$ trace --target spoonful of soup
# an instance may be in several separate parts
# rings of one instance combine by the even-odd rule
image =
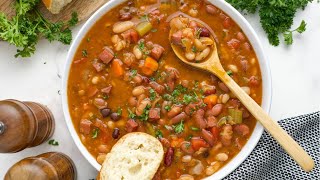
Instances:
[[[170,20],[170,28],[169,39],[171,43],[171,47],[178,58],[185,63],[196,68],[204,70],[212,73],[218,77],[232,92],[250,112],[279,143],[296,162],[306,171],[311,171],[314,166],[314,160],[305,152],[303,148],[288,135],[265,111],[232,79],[224,69],[219,58],[213,32],[205,23],[191,17],[179,15]]]

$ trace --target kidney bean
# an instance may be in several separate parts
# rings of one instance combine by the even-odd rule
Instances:
[[[174,148],[173,147],[169,147],[166,153],[165,152],[165,157],[164,162],[165,166],[169,167],[172,163],[174,156]]]
[[[170,121],[171,124],[176,124],[182,121],[182,120],[186,120],[187,116],[188,117],[185,112],[183,112],[179,114],[172,118]]]
[[[121,117],[118,113],[114,112],[113,113],[112,112],[110,116],[113,121],[118,121]]]
[[[116,139],[119,137],[120,133],[119,128],[114,128],[112,135],[113,138]]]
[[[186,141],[185,141],[183,142],[182,142],[180,146],[181,150],[187,154],[193,154],[194,153],[194,149],[192,147],[190,142]]]
[[[171,118],[175,117],[177,115],[181,112],[182,108],[179,106],[173,106],[169,112],[167,114],[168,117]]]
[[[203,109],[199,109],[199,111],[198,109],[194,115],[194,118],[197,125],[200,129],[206,128],[207,124],[207,123],[204,117],[204,113],[205,113]]]
[[[245,35],[241,32],[239,32],[236,34],[236,38],[241,41],[244,42],[246,39]]]
[[[111,112],[112,111],[108,108],[103,108],[105,109],[101,109],[100,112],[103,118],[105,118],[109,116]]]
[[[223,22],[223,27],[227,29],[228,29],[232,26],[232,22],[231,18],[227,17],[226,17]]]
[[[217,125],[218,120],[213,116],[208,116],[207,119],[207,126],[209,127],[213,127]]]
[[[240,63],[243,71],[246,72],[247,72],[248,68],[248,61],[246,60],[241,60]]]
[[[210,32],[207,28],[203,27],[201,29],[200,37],[210,37]]]
[[[218,85],[221,90],[228,93],[229,92],[231,91],[229,89],[223,82],[219,82]]]
[[[250,44],[247,42],[246,41],[243,45],[243,46],[246,51],[250,51],[252,49]]]
[[[211,110],[213,111],[211,112],[212,114],[210,115],[217,116],[222,112],[223,106],[222,104],[217,104],[214,106],[213,107]]]

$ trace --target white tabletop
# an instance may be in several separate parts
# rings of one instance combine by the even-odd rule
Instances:
[[[18,161],[26,157],[33,156],[50,151],[57,151],[62,152],[70,156],[75,163],[78,173],[78,179],[91,179],[96,177],[97,172],[86,160],[81,154],[74,143],[69,133],[63,116],[61,102],[61,96],[57,93],[61,88],[61,80],[59,76],[62,72],[64,64],[69,47],[56,42],[50,44],[45,40],[41,40],[37,46],[36,54],[30,58],[20,59],[13,58],[16,52],[16,48],[4,42],[0,42],[0,100],[12,98],[24,101],[36,101],[48,106],[54,114],[56,121],[56,130],[52,138],[59,142],[60,146],[51,146],[46,143],[34,148],[30,148],[18,153],[12,154],[0,154],[0,178],[2,180],[9,167]],[[303,19],[307,22],[307,31],[300,35],[294,34],[294,44],[288,47],[282,44],[278,47],[274,47],[269,44],[265,34],[260,25],[258,16],[245,16],[256,31],[261,40],[270,63],[271,69],[273,89],[273,98],[270,115],[277,120],[320,110],[320,17],[319,4],[315,1],[302,12],[298,12],[293,27],[297,27]],[[82,26],[79,24],[73,31],[74,37]]]

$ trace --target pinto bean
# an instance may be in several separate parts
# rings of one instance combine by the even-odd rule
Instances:
[[[149,83],[152,88],[159,94],[163,94],[165,90],[164,86],[161,85],[154,81],[152,81]]]
[[[173,147],[169,147],[166,153],[165,154],[164,163],[166,167],[169,167],[172,163],[174,156],[174,149]]]
[[[233,129],[236,133],[242,136],[245,136],[249,134],[250,132],[250,130],[248,126],[244,124],[237,124],[239,125],[235,125]]]
[[[189,117],[184,113],[186,112],[183,112],[173,117],[170,121],[171,124],[176,124],[182,121],[183,120],[184,120]]]
[[[214,6],[210,4],[208,5],[206,5],[206,9],[207,13],[213,15],[217,15],[219,12],[219,10]]]
[[[131,66],[132,64],[136,59],[134,54],[130,52],[125,53],[123,54],[124,58],[123,62],[128,66]]]
[[[228,124],[226,126],[225,124],[222,128],[222,130],[220,134],[221,138],[220,138],[223,145],[225,146],[229,146],[231,143],[231,141],[233,133],[232,126]]]
[[[196,108],[197,105],[194,103],[190,103],[192,104],[187,105],[184,110],[185,110],[186,114],[190,116],[195,112]]]
[[[214,106],[213,107],[211,110],[212,110],[212,114],[210,115],[217,116],[222,112],[223,106],[222,104],[217,104]]]
[[[169,118],[172,118],[179,114],[182,110],[183,109],[179,106],[173,106],[169,112],[167,114]]]
[[[218,120],[213,116],[208,116],[207,119],[207,126],[209,127],[213,127],[217,125]]]
[[[135,87],[132,91],[133,96],[137,96],[135,97],[139,96],[140,96],[140,95],[145,93],[145,89],[144,86],[139,86]]]
[[[137,104],[137,98],[133,96],[131,97],[130,97],[128,101],[130,106],[136,106]]]
[[[227,93],[231,91],[229,89],[223,82],[219,82],[218,85],[221,90]]]
[[[180,146],[180,149],[187,154],[193,154],[195,152],[191,145],[191,143],[187,141],[183,141]]]
[[[204,117],[204,113],[205,113],[203,109],[199,109],[199,111],[198,109],[194,115],[194,118],[197,125],[200,129],[206,128],[207,124],[207,123]]]
[[[170,146],[170,141],[168,139],[164,138],[160,138],[160,142],[161,142],[163,146],[169,148]]]
[[[259,85],[259,81],[257,77],[255,76],[251,76],[249,79],[249,84],[250,86],[254,86],[255,87]]]
[[[100,98],[95,98],[93,102],[93,103],[98,109],[102,109],[107,107],[107,103],[104,99]]]

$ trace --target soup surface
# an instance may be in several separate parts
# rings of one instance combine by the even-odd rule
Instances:
[[[171,48],[169,38],[170,20],[176,16],[178,12],[182,12],[207,24],[210,29],[189,24],[188,28],[199,40],[203,37],[207,37],[207,30],[213,31],[220,59],[227,72],[257,103],[261,103],[262,95],[261,75],[258,61],[249,41],[236,23],[226,14],[214,6],[199,0],[194,1],[154,0],[137,0],[125,2],[108,12],[91,28],[82,41],[75,55],[70,71],[68,85],[68,93],[69,109],[73,122],[82,142],[101,165],[106,155],[119,138],[128,133],[136,131],[145,132],[155,136],[163,145],[165,157],[154,179],[199,179],[212,175],[231,160],[244,146],[255,126],[256,121],[239,101],[219,79],[209,73],[194,69],[178,60]],[[201,45],[193,44],[188,48],[190,53],[196,54],[201,51]],[[182,37],[188,36],[182,32]]]

